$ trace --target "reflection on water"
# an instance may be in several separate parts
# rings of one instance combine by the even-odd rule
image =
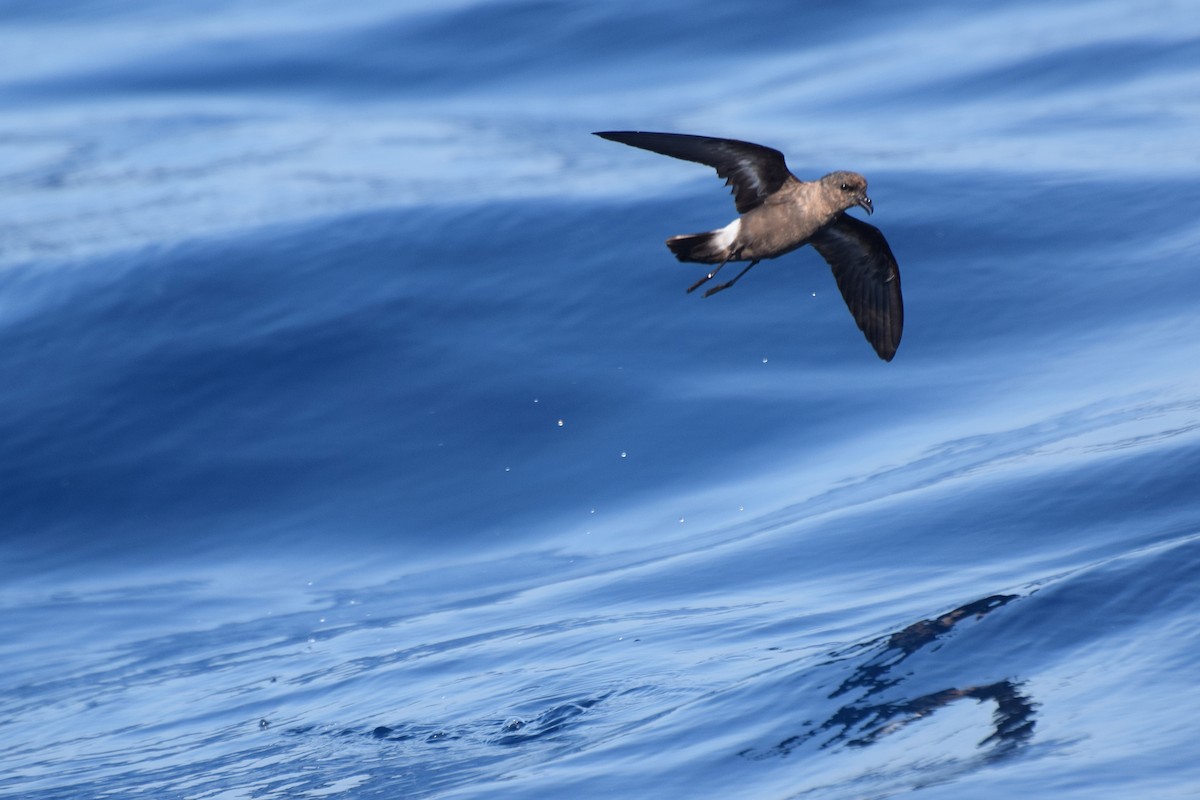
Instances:
[[[979,620],[1016,599],[1018,595],[990,595],[936,617],[920,620],[893,634],[875,639],[852,648],[857,651],[879,648],[876,654],[860,665],[828,698],[834,699],[862,689],[856,699],[842,706],[821,724],[803,733],[790,736],[765,751],[745,750],[740,754],[754,760],[787,755],[805,743],[828,732],[833,732],[818,745],[822,749],[837,745],[865,747],[963,698],[994,702],[993,730],[977,744],[994,746],[989,757],[1007,754],[1028,741],[1033,734],[1035,703],[1021,691],[1021,684],[1008,679],[984,685],[953,686],[910,698],[887,701],[872,701],[875,696],[904,682],[907,678],[897,670],[910,656],[948,634],[955,626],[968,619]],[[835,653],[835,660],[826,662],[825,666],[841,663],[841,654]]]

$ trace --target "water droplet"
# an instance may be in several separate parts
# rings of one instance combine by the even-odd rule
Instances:
[[[761,362],[765,364],[768,363],[768,359],[767,357],[763,357]]]
[[[564,420],[560,418],[557,422],[558,427],[563,427],[564,425]]]
[[[627,458],[627,452],[625,451],[621,451],[620,456],[622,459]]]

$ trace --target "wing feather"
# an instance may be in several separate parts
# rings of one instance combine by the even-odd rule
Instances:
[[[764,199],[778,190],[791,176],[782,153],[766,146],[737,140],[682,134],[630,131],[596,132],[597,136],[661,154],[710,166],[732,187],[738,213],[743,214],[761,204]]]
[[[903,305],[898,264],[886,240],[878,228],[843,213],[812,237],[810,242],[829,264],[841,293],[858,326],[880,358],[891,361],[899,345],[903,328]]]

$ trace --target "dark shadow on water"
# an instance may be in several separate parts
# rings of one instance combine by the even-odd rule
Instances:
[[[604,694],[547,700],[549,706],[539,713],[526,718],[514,716],[507,719],[484,719],[456,725],[442,725],[431,723],[408,722],[377,726],[368,730],[353,727],[324,731],[328,735],[343,737],[362,737],[383,742],[422,746],[437,745],[459,742],[475,747],[493,745],[512,747],[544,740],[548,744],[555,742],[585,722],[589,712],[613,696],[613,691]],[[287,735],[309,735],[320,732],[318,726],[292,726],[283,732]],[[269,727],[265,720],[259,725]]]
[[[374,739],[392,742],[422,742],[430,744],[465,739],[505,746],[514,746],[552,737],[573,727],[588,711],[608,698],[613,693],[607,693],[599,696],[578,698],[558,703],[530,719],[514,717],[502,721],[492,720],[455,730],[426,725],[405,724],[394,726],[378,726],[367,734]],[[340,732],[347,735],[362,734],[361,730],[347,729]]]
[[[528,721],[517,718],[508,719],[504,724],[504,734],[492,740],[494,744],[510,746],[520,745],[535,740],[555,735],[573,724],[589,710],[609,697],[610,693],[597,697],[585,698],[556,705]]]

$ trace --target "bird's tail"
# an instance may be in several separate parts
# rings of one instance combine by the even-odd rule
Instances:
[[[710,232],[674,236],[666,240],[666,244],[680,262],[717,263],[725,260],[725,253],[727,249],[727,242],[723,241],[722,230]]]
[[[666,240],[667,245],[680,262],[723,263],[730,260],[738,260],[734,251],[740,232],[741,221],[739,217],[723,228],[709,232],[674,236]]]

